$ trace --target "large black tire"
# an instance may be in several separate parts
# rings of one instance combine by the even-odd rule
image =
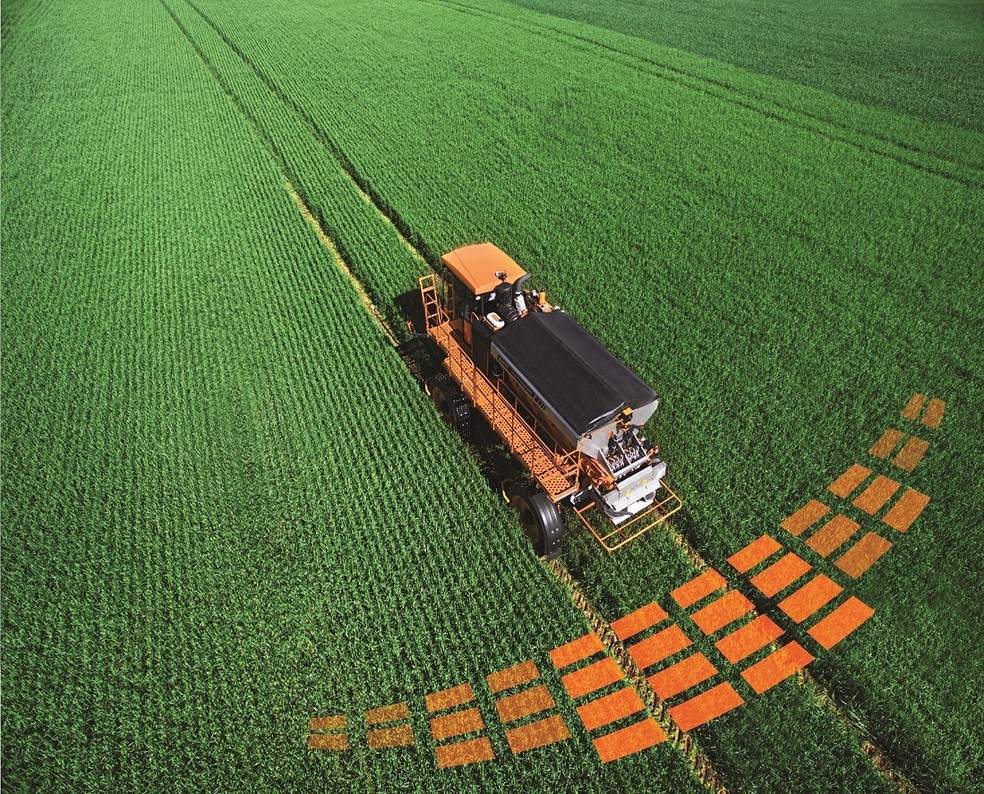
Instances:
[[[538,556],[544,557],[548,560],[553,560],[563,553],[563,542],[566,530],[564,519],[561,513],[545,492],[537,490],[517,489],[513,491],[510,503],[517,514],[524,532],[530,540]]]
[[[444,372],[441,362],[440,351],[433,340],[425,336],[415,335],[404,341],[397,348],[399,354],[412,374],[420,383],[425,384],[430,377]]]
[[[454,381],[448,374],[439,374],[425,380],[425,390],[430,396],[443,421],[467,440],[471,438],[471,404]]]

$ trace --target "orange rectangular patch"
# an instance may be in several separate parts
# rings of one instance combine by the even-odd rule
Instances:
[[[852,464],[844,473],[828,486],[827,490],[842,498],[847,498],[871,473],[870,469],[859,464]]]
[[[891,508],[883,518],[883,522],[900,532],[906,532],[911,525],[930,501],[930,497],[912,489],[908,489],[895,505]]]
[[[534,661],[529,660],[488,675],[487,682],[492,693],[496,693],[528,682],[539,677],[540,673]]]
[[[838,643],[855,630],[874,614],[874,610],[859,599],[852,596],[809,630],[808,634],[823,647],[828,650]]]
[[[625,640],[664,620],[668,614],[654,601],[641,608],[636,610],[613,622],[611,626],[619,640]]]
[[[929,446],[929,441],[914,436],[909,439],[896,456],[893,461],[894,465],[911,473],[923,457]]]
[[[917,419],[927,397],[919,393],[914,393],[910,398],[906,405],[901,412],[901,416],[907,419],[912,420]]]
[[[563,676],[562,681],[571,698],[575,699],[621,679],[624,675],[612,657],[607,657],[590,665]]]
[[[549,745],[570,738],[570,733],[560,714],[522,726],[506,730],[506,738],[512,752],[516,754]]]
[[[592,632],[548,652],[556,669],[560,669],[597,653],[605,650],[605,646],[596,633]]]
[[[602,762],[607,763],[626,756],[631,755],[659,744],[666,739],[666,735],[652,718],[648,718],[637,723],[593,740],[596,749]]]
[[[739,617],[753,610],[754,606],[744,595],[737,591],[732,590],[692,615],[692,619],[706,635],[712,634],[735,620]]]
[[[368,730],[368,745],[370,749],[382,749],[386,748],[410,746],[414,744],[414,736],[412,726],[407,724],[397,726]]]
[[[365,717],[367,725],[373,725],[385,722],[390,722],[409,718],[409,711],[407,702],[403,702],[372,709],[367,711]]]
[[[308,738],[308,749],[317,750],[331,750],[340,751],[349,749],[349,744],[348,735],[344,733],[332,733],[330,734],[311,734]]]
[[[877,561],[893,544],[875,533],[869,532],[834,563],[837,567],[853,578],[857,579]]]
[[[797,623],[801,622],[828,603],[842,591],[842,587],[823,574],[820,574],[779,603],[778,607]]]
[[[500,699],[495,703],[502,723],[507,723],[528,715],[540,712],[553,707],[555,703],[546,685],[541,685]]]
[[[669,709],[670,715],[682,730],[687,731],[700,726],[715,718],[736,708],[745,702],[728,682],[724,682],[709,690],[694,697],[677,706]]]
[[[586,729],[591,731],[609,724],[620,719],[643,710],[645,705],[633,687],[628,686],[618,691],[577,707],[578,713]]]
[[[430,719],[431,732],[435,740],[441,740],[480,730],[485,726],[477,706],[469,709]]]
[[[838,513],[825,525],[812,536],[805,544],[811,548],[819,554],[826,557],[839,547],[860,528],[860,524]]]
[[[436,747],[436,753],[439,766],[441,769],[491,760],[495,758],[490,741],[486,736],[470,740]]]
[[[746,572],[783,547],[767,534],[762,536],[728,558],[728,563],[740,573]]]
[[[761,614],[752,621],[716,642],[715,645],[730,663],[734,664],[748,657],[782,635],[783,630],[768,617]]]
[[[902,484],[889,478],[879,475],[852,503],[857,507],[872,515],[878,511],[895,493]]]
[[[671,591],[671,595],[681,608],[687,608],[711,593],[725,586],[726,581],[715,569],[710,569],[685,584]]]
[[[887,459],[888,455],[892,453],[905,434],[897,429],[889,428],[882,435],[869,450],[869,454],[882,459]]]
[[[712,677],[718,671],[700,651],[648,678],[649,682],[659,698],[666,700]]]
[[[814,657],[794,641],[786,645],[750,667],[741,673],[742,677],[748,682],[757,694],[761,694],[787,678],[813,661]]]
[[[815,499],[809,502],[783,521],[779,526],[794,536],[800,535],[822,517],[831,509],[825,504]]]
[[[938,428],[943,417],[945,407],[946,403],[938,398],[932,398],[922,419],[922,424],[934,429]]]
[[[803,560],[794,553],[788,553],[749,581],[765,595],[771,597],[789,585],[811,568],[810,564]]]
[[[628,652],[637,665],[643,669],[666,658],[691,645],[693,643],[678,625],[674,625],[627,648]]]
[[[426,695],[425,700],[425,704],[428,712],[433,712],[442,710],[463,704],[474,700],[474,693],[469,682],[458,686],[430,694]]]
[[[340,730],[346,728],[347,722],[346,715],[336,715],[310,719],[309,726],[310,731]]]

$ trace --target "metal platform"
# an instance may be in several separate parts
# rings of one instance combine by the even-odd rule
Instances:
[[[519,400],[502,384],[493,384],[472,362],[470,358],[454,337],[449,320],[443,310],[437,294],[434,275],[429,275],[420,279],[421,290],[427,333],[447,356],[444,365],[475,407],[479,410],[510,450],[523,464],[555,504],[578,489],[580,450],[564,450],[550,445],[539,431],[536,421],[529,422],[518,412]]]

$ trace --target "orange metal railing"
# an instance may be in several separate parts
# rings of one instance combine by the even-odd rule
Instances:
[[[437,279],[436,274],[432,273],[419,278],[419,282],[425,318],[425,331],[429,334],[431,328],[448,321],[449,317],[441,304],[436,285]]]
[[[497,433],[555,503],[577,490],[580,470],[580,453],[579,449],[567,450],[550,441],[534,417],[525,418],[521,413],[522,404],[517,396],[501,382],[493,383],[477,368],[453,335],[448,316],[438,297],[435,275],[430,274],[419,279],[427,333],[447,356],[444,362],[446,369]]]

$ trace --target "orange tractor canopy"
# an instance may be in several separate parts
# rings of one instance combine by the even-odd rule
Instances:
[[[419,279],[427,333],[443,354],[443,372],[426,380],[425,387],[445,421],[465,435],[470,431],[472,409],[480,412],[527,471],[531,483],[505,482],[502,493],[515,509],[538,554],[552,559],[562,554],[565,526],[563,507],[570,507],[609,552],[620,547],[662,522],[683,505],[664,482],[666,464],[640,431],[660,403],[655,392],[569,315],[546,301],[546,294],[525,288],[531,275],[491,242],[459,248],[441,257],[447,272]]]
[[[513,284],[527,274],[515,261],[492,243],[481,243],[456,249],[442,256],[442,262],[454,276],[458,278],[471,294],[477,295],[494,291],[503,281]]]

